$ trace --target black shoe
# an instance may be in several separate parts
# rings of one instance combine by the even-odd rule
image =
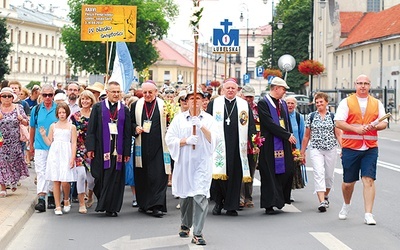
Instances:
[[[179,235],[180,237],[185,238],[189,236],[190,230],[189,228],[183,225],[182,224],[180,230]]]
[[[271,214],[275,214],[275,209],[274,211],[273,207],[270,207],[265,209],[265,213],[271,215]]]
[[[48,202],[47,209],[54,209],[56,208],[55,203],[54,197],[52,196],[48,196],[48,200],[47,198]]]
[[[159,210],[158,209],[154,209],[151,214],[154,218],[155,217],[161,218],[163,215],[163,213]]]
[[[38,199],[38,203],[35,206],[35,210],[37,210],[39,212],[44,212],[46,211],[46,207],[45,200],[43,199]]]
[[[142,213],[146,213],[146,210],[142,209],[144,208],[139,207],[138,210],[138,212]]]
[[[222,206],[217,204],[216,204],[213,209],[212,212],[213,215],[221,215]]]
[[[117,217],[118,216],[117,212],[114,212],[106,211],[105,215],[109,217]]]
[[[233,216],[238,216],[238,214],[236,210],[228,210],[226,213],[226,215]]]
[[[197,245],[206,245],[206,242],[202,236],[203,235],[194,235],[192,239],[191,243],[193,243]]]

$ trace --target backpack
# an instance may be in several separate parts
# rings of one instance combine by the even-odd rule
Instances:
[[[35,128],[37,124],[38,114],[40,107],[41,103],[40,103],[36,105],[31,109],[35,108],[34,116],[33,117],[35,122],[34,123]]]
[[[317,111],[313,111],[315,112],[310,113],[310,125],[312,123],[314,118]],[[334,124],[335,124],[334,119],[334,113],[331,113],[330,111],[330,116],[333,123]]]

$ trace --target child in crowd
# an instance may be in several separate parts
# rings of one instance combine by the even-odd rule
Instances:
[[[61,204],[60,199],[61,195],[61,191],[60,187],[62,186],[64,201],[64,212],[67,213],[71,210],[71,204],[69,199],[70,187],[70,182],[76,181],[75,163],[77,136],[76,127],[67,121],[70,114],[70,109],[66,103],[58,103],[56,109],[56,116],[59,120],[51,125],[47,137],[46,134],[46,130],[42,127],[40,128],[40,132],[46,144],[51,146],[50,147],[46,165],[46,179],[54,182],[53,190],[56,207],[54,211],[56,215],[62,215]]]

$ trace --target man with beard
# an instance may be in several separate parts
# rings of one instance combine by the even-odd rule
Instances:
[[[171,172],[171,161],[165,141],[166,127],[166,116],[164,113],[164,101],[157,97],[157,87],[153,81],[149,80],[142,84],[143,96],[136,102],[132,104],[131,109],[132,131],[137,138],[135,141],[135,174],[136,194],[140,212],[148,213],[155,217],[163,217],[163,212],[167,212],[166,201],[166,193],[168,180],[168,176]]]
[[[295,147],[296,139],[292,132],[287,105],[282,99],[289,87],[283,79],[276,77],[272,81],[269,95],[267,95],[258,102],[258,109],[259,113],[261,134],[265,139],[264,145],[260,149],[259,168],[261,179],[261,208],[265,208],[265,214],[275,214],[274,207],[281,209],[285,204],[291,204],[290,198],[293,178],[294,164],[292,152],[292,147]]]
[[[211,198],[217,203],[212,211],[213,215],[220,215],[223,208],[227,210],[226,214],[232,216],[238,216],[237,210],[239,210],[241,182],[251,182],[250,170],[247,155],[247,143],[256,132],[252,111],[246,101],[241,98],[237,98],[238,89],[238,85],[234,79],[227,79],[223,85],[224,95],[216,98],[210,102],[207,108],[207,113],[212,114],[216,122],[216,130],[218,135],[222,137],[217,145],[216,149],[213,154],[213,178],[211,186]]]
[[[75,82],[70,82],[67,89],[68,101],[68,105],[71,111],[71,114],[73,114],[79,111],[81,111],[80,110],[77,99],[78,99],[79,95],[79,84]]]
[[[130,117],[128,108],[119,101],[121,93],[121,89],[119,83],[115,82],[109,82],[107,89],[107,99],[97,103],[93,106],[88,125],[86,141],[87,154],[91,160],[91,172],[95,180],[94,192],[98,200],[96,208],[96,212],[106,212],[106,216],[117,217],[122,205],[125,186],[125,163],[129,161],[131,153],[131,140]]]

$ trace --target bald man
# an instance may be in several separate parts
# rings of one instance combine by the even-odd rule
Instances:
[[[162,217],[163,213],[167,212],[166,201],[166,193],[171,161],[165,141],[166,127],[166,117],[164,114],[164,101],[157,97],[158,92],[157,87],[153,81],[146,81],[142,86],[143,97],[131,105],[131,115],[133,135],[137,137],[135,141],[135,176],[136,196],[140,212],[146,213],[156,217]]]

